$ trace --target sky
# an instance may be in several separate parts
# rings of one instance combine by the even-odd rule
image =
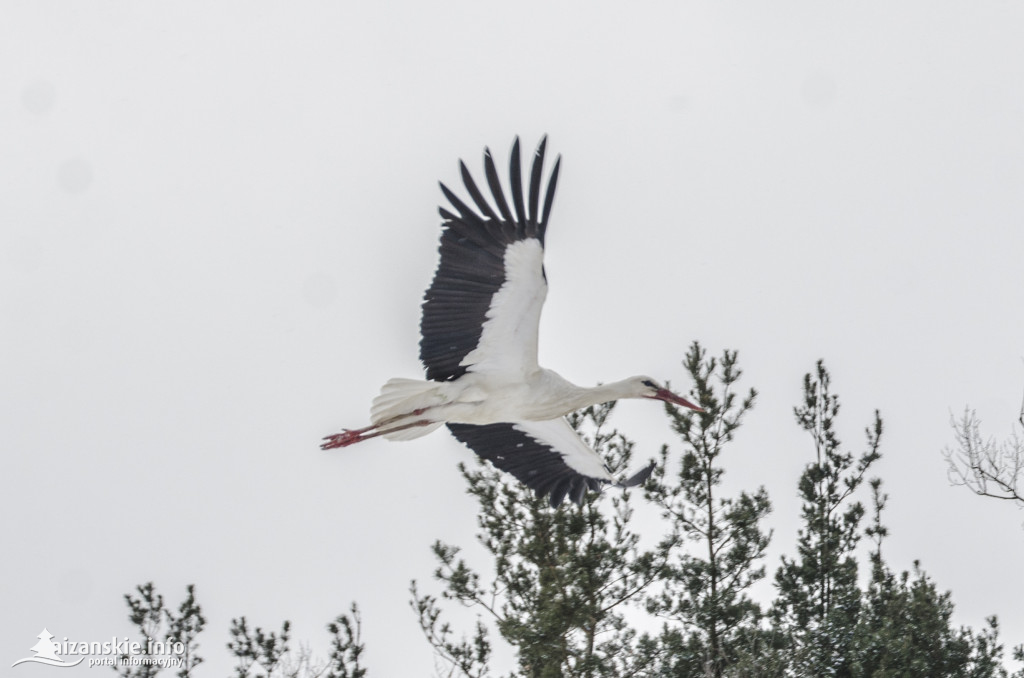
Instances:
[[[774,505],[769,573],[794,549],[800,507],[795,484],[814,447],[792,418],[804,375],[823,357],[842,402],[838,435],[856,453],[876,407],[886,423],[881,460],[874,468],[888,493],[886,558],[897,571],[919,562],[956,604],[955,622],[977,627],[996,613],[1007,647],[1024,642],[1024,512],[949,485],[941,449],[953,442],[949,416],[973,407],[992,437],[1012,434],[1024,388],[1024,5],[1006,2],[656,2],[620,3],[64,2],[6,2],[0,30],[0,496],[4,573],[0,587],[0,660],[24,658],[44,626],[57,638],[88,641],[132,634],[122,595],[149,580],[176,606],[192,582],[207,618],[204,675],[228,675],[228,626],[233,616],[270,630],[291,619],[294,638],[326,652],[326,624],[356,600],[362,608],[366,663],[374,675],[428,675],[434,660],[408,605],[410,579],[433,594],[431,544],[436,538],[472,549],[476,509],[455,466],[472,456],[443,430],[409,443],[375,441],[327,453],[317,449],[321,436],[366,423],[370,401],[388,377],[417,377],[419,305],[437,262],[439,180],[457,187],[459,157],[479,176],[485,145],[503,167],[515,135],[530,150],[544,134],[563,161],[547,242],[548,301],[541,321],[540,362],[583,386],[643,373],[689,388],[680,360],[695,339],[714,353],[738,349],[744,388],[757,387],[760,400],[723,459],[730,491],[766,486]],[[674,440],[659,406],[626,401],[614,418],[644,459]],[[26,663],[18,675],[47,675],[51,668]]]

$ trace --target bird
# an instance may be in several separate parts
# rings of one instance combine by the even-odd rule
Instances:
[[[626,398],[654,399],[704,413],[702,408],[678,395],[648,376],[637,376],[588,388],[579,386],[538,364],[538,328],[548,287],[544,261],[545,239],[562,157],[556,158],[540,202],[547,136],[543,136],[536,149],[529,175],[528,192],[524,194],[519,137],[515,137],[509,160],[510,203],[503,188],[490,149],[484,148],[484,172],[492,201],[487,200],[462,160],[458,161],[462,180],[476,210],[441,182],[440,189],[450,205],[438,207],[442,223],[439,264],[422,303],[420,353],[426,379],[392,378],[372,401],[369,426],[326,436],[320,446],[325,450],[343,447],[380,436],[392,440],[418,439],[445,424],[453,436],[498,469],[508,473],[557,508],[566,497],[581,505],[587,491],[599,491],[606,485],[630,487],[642,484],[654,469],[653,463],[626,479],[617,480],[601,456],[585,443],[569,424],[566,415],[589,406]]]

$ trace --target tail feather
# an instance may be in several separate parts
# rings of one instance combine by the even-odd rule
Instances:
[[[373,401],[371,408],[371,422],[375,424],[412,414],[413,412],[445,403],[445,399],[440,391],[441,386],[438,382],[399,378],[392,378],[383,386],[380,393]],[[438,428],[439,424],[407,429],[391,434],[386,434],[385,437],[400,440],[418,437]]]

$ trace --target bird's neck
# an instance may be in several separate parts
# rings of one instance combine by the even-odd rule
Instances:
[[[573,410],[582,409],[594,405],[629,397],[636,397],[629,379],[600,385],[590,388],[574,386],[571,401]]]

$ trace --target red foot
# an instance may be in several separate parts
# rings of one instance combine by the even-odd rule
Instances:
[[[347,446],[363,440],[362,433],[365,431],[359,430],[346,430],[340,433],[325,437],[320,447],[323,450],[338,448]]]

